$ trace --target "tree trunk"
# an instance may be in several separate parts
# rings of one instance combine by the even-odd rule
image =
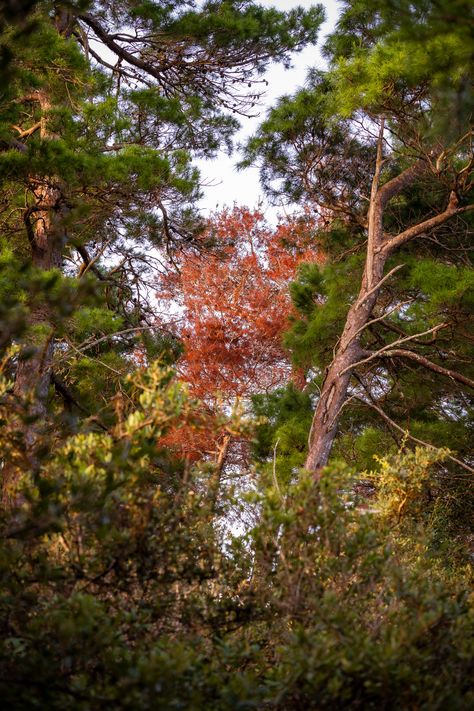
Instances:
[[[22,420],[20,429],[23,437],[24,453],[29,466],[34,469],[37,467],[36,451],[39,437],[45,432],[47,413],[47,400],[51,378],[54,349],[54,329],[49,306],[40,298],[29,303],[29,313],[28,317],[29,335],[20,352],[13,392],[19,403]],[[65,213],[63,190],[59,178],[40,177],[31,178],[31,191],[35,197],[35,204],[25,210],[24,219],[31,252],[31,262],[35,268],[45,271],[62,267],[62,256],[65,233],[63,224]],[[2,498],[5,504],[11,503],[14,496],[13,490],[22,472],[12,462],[5,462],[3,469]],[[45,92],[37,91],[30,95],[27,99],[38,101],[43,115],[41,122],[41,137],[45,139],[54,137],[47,133],[45,113],[51,106]]]
[[[13,393],[20,398],[32,401],[30,411],[43,417],[46,413],[46,402],[50,381],[54,345],[53,336],[53,326],[49,309],[45,302],[31,303],[28,321],[32,334],[30,342],[24,347],[19,360]],[[37,268],[45,271],[62,266],[63,231],[61,224],[61,208],[62,190],[52,180],[50,184],[46,182],[35,190],[37,204],[34,211],[24,216],[29,234],[32,258],[32,264]],[[32,214],[34,220],[33,225],[30,221]]]
[[[370,283],[379,283],[382,278],[385,261],[384,256],[379,256],[372,264],[372,273],[373,279],[369,281],[367,275],[369,265],[367,262],[358,298],[349,310],[345,325],[335,357],[327,371],[316,410],[314,415],[309,438],[309,450],[305,466],[309,470],[318,474],[328,461],[337,429],[339,419],[342,408],[346,399],[353,366],[362,356],[362,350],[360,346],[360,335],[369,319],[378,297],[380,287],[375,289],[368,287]]]
[[[309,438],[309,449],[305,467],[319,476],[320,471],[328,462],[338,425],[340,414],[346,400],[348,387],[354,366],[361,357],[360,335],[369,320],[373,308],[377,300],[386,258],[382,249],[383,237],[383,217],[384,209],[389,200],[411,182],[418,172],[415,166],[379,189],[380,178],[383,162],[384,120],[382,117],[377,147],[377,155],[368,211],[368,233],[366,263],[358,298],[349,310],[344,329],[334,358],[328,369],[323,385],[319,401],[314,415]],[[406,174],[406,180],[398,180]],[[390,185],[395,185],[391,191]]]

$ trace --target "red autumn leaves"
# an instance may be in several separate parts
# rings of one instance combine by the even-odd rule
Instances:
[[[178,270],[163,274],[159,282],[157,295],[161,308],[160,322],[179,337],[184,345],[184,352],[177,365],[180,377],[189,384],[190,392],[205,404],[209,421],[206,427],[184,427],[172,436],[173,444],[193,459],[217,454],[224,434],[215,419],[222,410],[230,408],[237,398],[244,400],[254,393],[267,391],[285,384],[291,379],[303,380],[302,375],[293,372],[288,352],[283,348],[282,341],[292,309],[288,286],[295,277],[298,265],[305,261],[323,261],[316,242],[316,224],[309,216],[281,220],[276,227],[269,227],[261,212],[234,207],[213,216],[202,242],[212,246],[199,252],[190,249],[179,254],[177,260]]]

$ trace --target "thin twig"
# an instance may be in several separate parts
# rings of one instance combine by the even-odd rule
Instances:
[[[371,295],[381,287],[384,282],[388,280],[391,276],[405,266],[405,264],[400,264],[395,267],[391,270],[371,289],[357,302],[357,309],[367,300],[367,298]]]
[[[105,363],[99,359],[86,355],[85,356],[85,357],[93,361],[98,363],[107,369],[122,377],[123,373]],[[69,341],[68,345],[75,351],[80,355],[84,355],[84,353],[77,348],[72,344]]]
[[[421,355],[417,353],[403,349],[393,349],[385,352],[381,357],[388,358],[399,357],[413,360],[427,369],[431,370],[447,377],[456,382],[461,383],[474,390],[474,381],[461,373],[441,366],[433,362]]]
[[[141,331],[159,329],[160,327],[156,325],[149,326],[142,326],[125,329],[124,330],[105,335],[93,341],[86,341],[75,348],[69,341],[68,343],[76,352],[80,352],[81,354],[85,351],[96,346],[101,343],[115,337]],[[59,361],[63,360],[67,357],[67,353],[59,360]]]
[[[413,298],[409,300],[405,301],[398,304],[390,310],[386,312],[380,316],[369,321],[358,329],[352,338],[353,340],[364,330],[369,326],[373,324],[383,320],[392,314],[396,311],[404,306],[409,304],[413,302]]]

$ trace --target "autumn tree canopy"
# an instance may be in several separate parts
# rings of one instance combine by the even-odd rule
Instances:
[[[253,393],[272,389],[287,382],[291,377],[291,366],[281,338],[288,328],[289,317],[293,312],[288,285],[296,276],[298,265],[306,261],[322,263],[324,256],[315,239],[316,226],[313,220],[303,218],[282,221],[274,229],[267,225],[261,212],[236,207],[214,215],[202,239],[212,245],[212,251],[183,250],[177,257],[177,267],[162,275],[157,296],[162,304],[163,321],[183,343],[184,352],[179,367],[184,379],[192,385],[193,393],[204,399],[214,392],[220,391],[230,397],[248,397]],[[179,310],[170,316],[170,300]]]
[[[270,392],[291,382],[301,389],[306,385],[305,371],[292,365],[289,351],[283,346],[283,336],[296,313],[291,303],[289,284],[296,276],[298,265],[306,261],[323,262],[324,256],[315,239],[315,221],[304,217],[283,220],[273,229],[267,224],[261,211],[235,207],[213,215],[201,240],[201,249],[192,246],[179,252],[171,268],[161,273],[158,281],[159,325],[182,344],[182,353],[176,364],[178,374],[189,386],[191,394],[202,401],[208,418],[206,426],[192,427],[186,432],[181,428],[168,436],[166,441],[194,459],[211,455],[223,466],[248,469],[248,446],[242,440],[219,426],[223,412],[237,408],[243,412],[251,410],[251,397],[261,392]]]

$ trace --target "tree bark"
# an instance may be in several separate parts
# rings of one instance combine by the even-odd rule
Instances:
[[[29,303],[29,326],[33,333],[32,339],[25,347],[20,355],[13,393],[20,398],[28,398],[32,400],[31,409],[43,417],[46,413],[46,400],[50,382],[53,351],[53,327],[49,308],[43,301]],[[44,271],[62,267],[63,229],[61,225],[62,209],[62,190],[54,180],[46,181],[34,190],[37,202],[35,211],[26,210],[25,216],[30,242],[32,263],[34,267]]]

